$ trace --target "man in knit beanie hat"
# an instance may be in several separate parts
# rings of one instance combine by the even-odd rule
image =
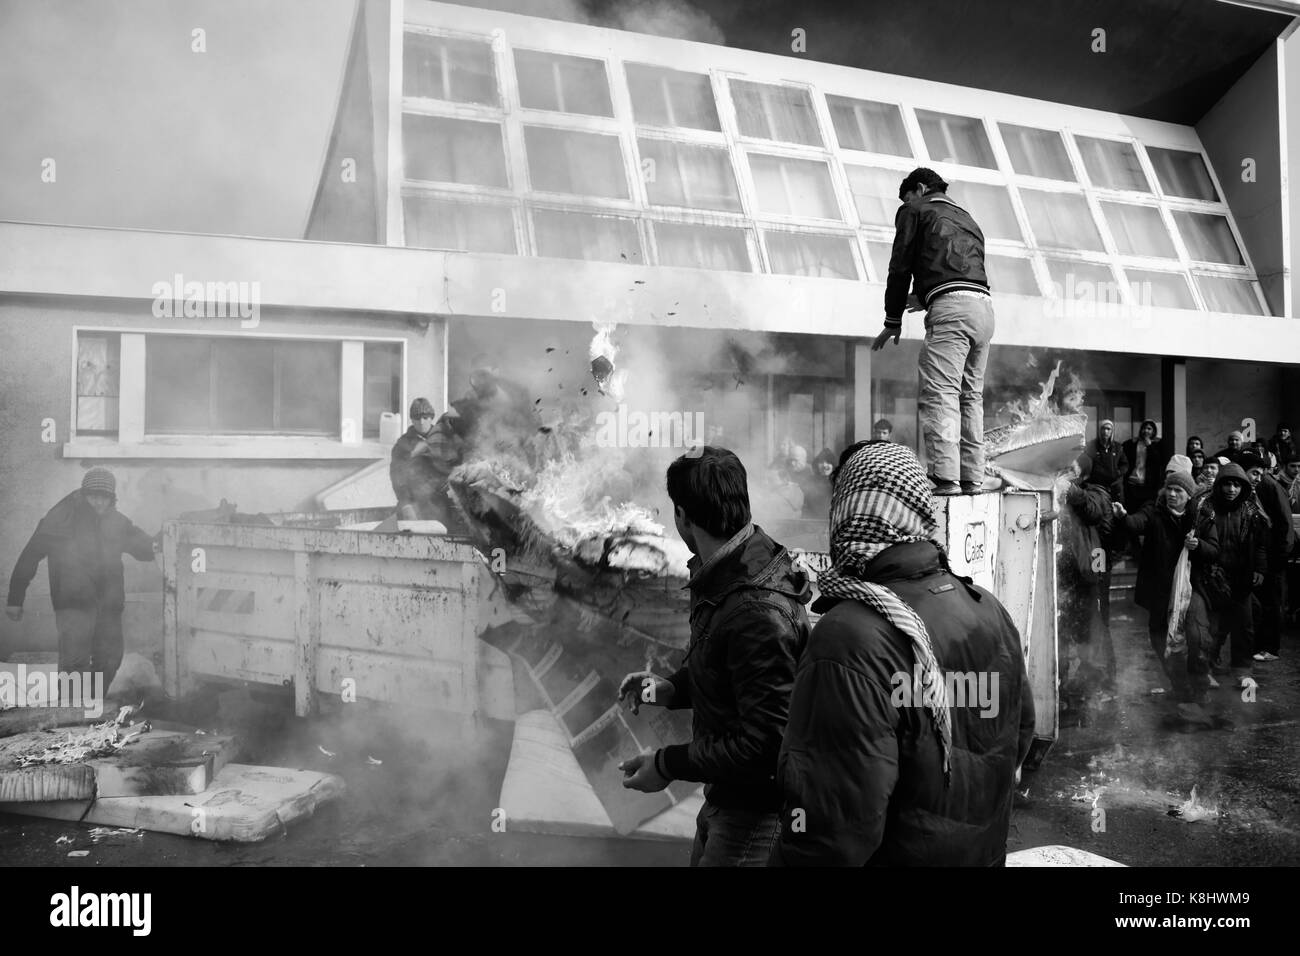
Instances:
[[[47,560],[51,599],[58,633],[60,672],[99,675],[93,678],[93,685],[108,691],[123,657],[122,613],[126,602],[121,554],[128,554],[140,561],[152,561],[156,550],[153,540],[116,509],[116,481],[113,473],[102,467],[93,467],[84,474],[80,488],[64,497],[44,517],[20,555],[11,576],[6,613],[10,621],[22,621],[25,595],[42,559]]]
[[[784,794],[781,836],[772,858],[776,865],[997,865],[1005,860],[1013,784],[1033,738],[1034,711],[1019,635],[1007,613],[992,594],[953,575],[935,537],[930,483],[911,449],[896,443],[867,443],[854,452],[837,473],[830,513],[831,569],[819,575],[816,610],[823,613],[799,662],[776,776]],[[984,680],[981,701],[971,700],[970,678]]]

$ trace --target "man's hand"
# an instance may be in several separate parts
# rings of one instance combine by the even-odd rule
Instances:
[[[1112,508],[1113,512],[1116,517],[1124,517],[1127,513],[1123,505],[1119,502],[1112,502]]]
[[[1194,551],[1199,547],[1199,542],[1193,530],[1192,532],[1188,532],[1184,542],[1184,546],[1189,552]]]
[[[625,776],[623,782],[623,787],[647,793],[659,792],[666,788],[671,781],[659,774],[655,766],[655,755],[653,751],[632,757],[619,765]]]
[[[910,293],[907,298],[906,307],[907,312],[925,311],[925,306],[920,300],[918,295],[914,293]]]
[[[16,622],[22,621],[23,615],[23,608],[20,606],[6,606],[6,615],[9,620]]]
[[[1265,577],[1263,573],[1258,572],[1254,572],[1252,576],[1252,587],[1260,587],[1264,582]]]
[[[872,347],[872,351],[878,351],[884,347],[891,335],[896,346],[899,342],[901,334],[901,327],[891,331],[890,327],[885,327],[874,340]]]
[[[619,688],[618,699],[626,702],[634,714],[639,713],[639,707],[642,703],[657,706],[666,706],[670,704],[674,693],[674,687],[670,681],[657,677],[648,671],[631,672],[623,678]]]

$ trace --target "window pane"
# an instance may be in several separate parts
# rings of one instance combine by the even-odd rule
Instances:
[[[1162,189],[1166,194],[1173,196],[1214,201],[1219,199],[1203,159],[1199,153],[1148,146],[1147,151]]]
[[[403,147],[407,179],[458,183],[470,185],[505,187],[507,182],[504,150],[500,124],[456,119],[403,114]]]
[[[643,138],[638,140],[649,201],[653,204],[740,211],[741,205],[728,151],[724,148],[707,147]]]
[[[1016,257],[991,255],[985,255],[985,268],[991,291],[995,293],[1006,293],[1030,296],[1040,296],[1041,292],[1030,260]]]
[[[845,237],[815,236],[801,234],[767,231],[766,238],[772,272],[777,274],[847,279],[855,279],[859,277],[852,250],[852,240]]]
[[[113,434],[117,432],[120,388],[120,335],[110,333],[79,333],[77,337],[77,395],[76,428],[79,433]]]
[[[888,274],[888,267],[892,254],[892,243],[877,241],[867,241],[867,253],[876,277],[874,281],[885,282]]]
[[[1225,313],[1259,315],[1263,314],[1251,281],[1238,278],[1203,275],[1196,275],[1196,283],[1204,298],[1209,311]]]
[[[1010,155],[1013,169],[1018,174],[1072,182],[1076,180],[1061,134],[1057,131],[1043,130],[1004,123],[1000,125],[1004,140]]]
[[[895,105],[828,95],[826,99],[839,145],[844,148],[908,157],[912,156],[899,108]]]
[[[406,245],[412,247],[491,253],[513,254],[517,252],[512,210],[508,207],[484,203],[462,202],[409,196],[404,198]]]
[[[635,222],[626,218],[567,212],[544,209],[533,209],[533,217],[539,256],[641,264],[644,260]]]
[[[146,433],[170,433],[185,432],[203,434],[211,431],[210,412],[210,383],[211,341],[188,336],[148,336],[146,340]]]
[[[1085,262],[1047,257],[1046,261],[1053,286],[1050,291],[1053,296],[1069,299],[1079,299],[1117,305],[1123,302],[1119,287],[1110,268],[1098,263]]]
[[[741,135],[813,146],[822,146],[822,140],[818,130],[810,96],[806,90],[738,80],[732,80],[730,86]]]
[[[916,114],[920,124],[928,153],[933,161],[966,165],[984,168],[997,168],[983,123],[980,119],[946,114],[917,109]]]
[[[653,226],[660,265],[752,272],[744,229],[657,222]]]
[[[1093,185],[1102,188],[1132,190],[1150,192],[1150,188],[1136,151],[1132,143],[1114,141],[1081,136],[1075,136],[1086,168]]]
[[[282,342],[275,344],[276,362],[275,392],[276,402],[274,429],[278,432],[338,435],[340,429],[341,345],[337,342]]]
[[[397,343],[366,342],[364,346],[364,373],[363,436],[367,438],[378,438],[380,431],[380,415],[385,412],[401,412],[401,346]]]
[[[1187,246],[1190,258],[1194,260],[1239,265],[1244,263],[1227,219],[1220,215],[1175,211],[1173,215],[1177,226]]]
[[[1040,245],[1083,250],[1102,251],[1104,247],[1086,200],[1078,194],[1049,192],[1022,189],[1021,194],[1028,216],[1031,229]]]
[[[1183,309],[1197,309],[1186,279],[1182,274],[1125,268],[1126,274],[1134,300],[1141,305]]]
[[[845,169],[860,221],[865,224],[893,226],[901,202],[898,198],[898,188],[907,174],[901,171],[871,167],[846,165]]]
[[[636,123],[668,127],[680,127],[716,131],[721,130],[710,78],[706,75],[636,64],[627,64],[625,69]]]
[[[523,107],[589,115],[613,117],[604,61],[576,56],[516,50],[515,60],[520,101]]]
[[[960,183],[949,186],[949,194],[954,201],[968,211],[975,220],[986,238],[1023,241],[1023,235],[1006,187],[979,183]]]
[[[1107,202],[1102,201],[1101,207],[1120,254],[1177,258],[1177,253],[1159,210],[1153,207]]]
[[[611,198],[628,198],[628,190],[620,143],[616,136],[539,127],[525,127],[525,140],[532,188],[536,191],[546,191]]]
[[[488,43],[469,40],[438,37],[416,33],[405,33],[403,47],[403,95],[497,106],[499,101],[492,50]]]
[[[212,432],[274,432],[275,396],[275,364],[274,343],[267,340],[215,340],[212,349],[214,399],[213,404],[214,418]]]
[[[762,213],[828,219],[841,219],[828,168],[824,162],[748,154],[759,207]]]

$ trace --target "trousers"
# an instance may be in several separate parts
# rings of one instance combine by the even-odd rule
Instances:
[[[983,424],[983,385],[990,344],[995,328],[992,300],[987,295],[948,293],[932,301],[925,318],[926,333],[919,360],[918,412],[931,476],[938,481],[982,482],[984,469]]]
[[[120,666],[124,653],[124,643],[122,627],[122,612],[97,608],[67,608],[55,610],[55,621],[58,634],[59,656],[59,670],[65,672],[103,672],[103,692],[107,693]]]
[[[707,800],[697,816],[697,828],[690,860],[691,867],[766,867],[780,833],[780,814],[718,807]]]

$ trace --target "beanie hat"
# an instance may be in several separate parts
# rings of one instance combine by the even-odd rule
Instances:
[[[1098,426],[1100,430],[1100,428],[1105,426],[1109,426],[1114,430],[1114,421],[1107,419],[1101,421]]]
[[[1245,453],[1239,458],[1237,463],[1245,470],[1257,467],[1268,468],[1267,463],[1257,455],[1250,453]]]
[[[1170,488],[1177,487],[1183,490],[1190,496],[1196,493],[1196,486],[1189,474],[1181,471],[1172,471],[1167,474],[1164,485],[1165,488]]]
[[[410,417],[413,421],[422,416],[436,417],[436,413],[432,404],[427,398],[419,397],[414,400],[410,408]]]
[[[1242,432],[1238,430],[1234,430],[1228,434],[1229,439],[1235,437],[1239,439],[1244,439],[1244,436]]]
[[[97,493],[116,498],[116,481],[114,475],[104,467],[97,466],[91,468],[84,474],[81,485],[81,489],[84,494]]]
[[[1177,471],[1190,475],[1192,468],[1192,463],[1190,458],[1185,455],[1176,454],[1171,456],[1166,468],[1166,474]]]

